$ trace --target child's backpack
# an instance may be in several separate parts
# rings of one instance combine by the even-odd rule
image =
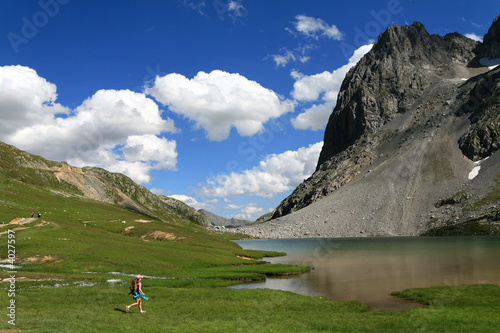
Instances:
[[[129,294],[130,296],[130,294],[135,295],[135,288],[134,284],[130,284],[129,289],[130,290]]]

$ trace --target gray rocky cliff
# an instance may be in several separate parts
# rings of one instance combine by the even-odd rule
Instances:
[[[495,69],[480,78],[470,93],[468,100],[457,112],[458,116],[464,113],[471,113],[470,117],[471,125],[466,133],[459,139],[459,145],[463,153],[472,160],[477,161],[490,156],[500,148],[500,69]]]
[[[461,221],[454,209],[435,211],[435,203],[441,198],[449,197],[469,186],[467,176],[475,162],[494,155],[497,159],[499,144],[499,70],[481,65],[481,58],[500,58],[498,50],[500,23],[497,17],[482,44],[454,32],[445,36],[430,35],[419,21],[405,27],[393,25],[381,34],[371,50],[347,73],[340,90],[336,106],[331,115],[325,130],[324,142],[315,173],[301,184],[269,215],[270,219],[293,222],[293,218],[283,219],[289,215],[303,209],[312,206],[327,197],[331,206],[339,205],[339,209],[329,209],[328,216],[314,215],[312,219],[320,219],[329,231],[340,218],[347,220],[346,230],[355,224],[367,234],[417,234],[437,225],[437,221]],[[495,186],[495,179],[500,170],[493,162],[488,178],[483,180],[486,187]],[[367,220],[386,219],[391,226],[373,224],[363,226]],[[496,203],[484,208],[495,211]],[[351,222],[365,215],[364,222]],[[349,217],[341,209],[349,207]],[[268,217],[257,220],[266,224]],[[355,185],[359,193],[351,192]],[[389,170],[397,174],[388,175]],[[371,199],[360,200],[366,196]]]
[[[500,14],[494,21],[488,31],[484,36],[483,40],[483,44],[481,46],[478,51],[480,57],[484,57],[492,59],[500,58]]]
[[[371,51],[347,74],[339,93],[338,102],[327,124],[324,137],[324,145],[319,158],[317,169],[325,162],[351,145],[365,133],[374,133],[383,125],[391,120],[395,114],[407,112],[431,86],[444,79],[456,77],[466,71],[464,67],[476,56],[473,52],[477,43],[458,34],[450,34],[443,37],[429,34],[421,23],[416,22],[409,26],[392,25],[381,35]]]

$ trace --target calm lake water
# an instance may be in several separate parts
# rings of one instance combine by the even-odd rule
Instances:
[[[235,289],[252,288],[265,288],[288,291],[308,296],[320,296],[335,300],[354,300],[362,302],[377,310],[400,310],[415,306],[415,304],[389,295],[393,291],[399,291],[410,288],[486,283],[500,285],[500,237],[494,236],[476,237],[401,237],[379,238],[319,239],[275,239],[235,241],[243,248],[287,252],[286,257],[268,258],[268,262],[311,266],[312,271],[298,277],[286,279],[280,278],[269,278],[263,283],[244,284],[230,287]]]

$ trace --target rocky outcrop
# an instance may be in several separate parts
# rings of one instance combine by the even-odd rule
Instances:
[[[478,51],[478,57],[485,57],[491,59],[495,59],[500,58],[500,16],[498,16],[494,21],[486,34],[484,35],[483,42]]]
[[[296,221],[296,217],[304,215],[321,223],[320,234],[333,236],[352,235],[352,228],[365,235],[411,235],[423,232],[435,222],[451,223],[462,218],[455,208],[451,209],[449,205],[436,211],[435,203],[447,197],[451,197],[465,187],[478,182],[477,198],[471,194],[467,205],[487,194],[479,188],[493,186],[500,170],[489,162],[488,177],[480,177],[468,183],[467,175],[474,166],[473,162],[495,154],[499,147],[499,97],[498,70],[482,65],[479,57],[496,54],[499,21],[497,17],[483,44],[455,33],[444,36],[430,35],[421,23],[416,22],[409,26],[392,25],[381,35],[372,49],[347,74],[340,89],[337,104],[330,117],[325,130],[324,142],[315,173],[301,184],[273,212],[272,219],[282,225],[287,221]],[[332,224],[342,224],[342,233],[331,232]],[[496,203],[484,205],[484,211],[495,211]],[[328,211],[327,216],[312,212],[312,205],[318,211]],[[258,220],[264,227],[266,218]],[[339,206],[330,210],[327,205]]]
[[[173,198],[154,194],[148,190],[143,186],[136,184],[131,178],[119,173],[112,173],[102,168],[90,167],[78,168],[70,167],[70,171],[63,178],[59,170],[59,177],[69,183],[79,188],[86,196],[96,200],[120,205],[142,213],[151,216],[166,220],[169,220],[181,217],[201,225],[209,225],[208,221],[202,215],[197,213],[193,208]]]
[[[479,79],[470,93],[468,101],[464,105],[458,112],[458,114],[467,113],[471,113],[470,117],[471,125],[466,133],[459,139],[459,145],[463,153],[470,159],[475,161],[483,159],[491,155],[500,148],[500,68],[491,71]]]
[[[475,79],[476,82],[473,88],[469,93],[467,102],[456,112],[459,117],[464,114],[469,115],[471,125],[466,133],[460,138],[459,145],[464,154],[470,159],[475,161],[480,160],[489,156],[500,148],[500,69],[496,67],[486,74]],[[470,66],[478,66],[482,64],[487,66],[500,64],[500,15],[494,21],[484,38],[483,43],[478,46],[476,58],[471,62]]]

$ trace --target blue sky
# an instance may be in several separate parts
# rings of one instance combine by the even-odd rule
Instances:
[[[222,216],[253,220],[275,208],[299,183],[314,171],[322,143],[324,129],[346,72],[367,52],[380,33],[391,24],[407,25],[420,20],[431,34],[460,33],[480,41],[500,10],[499,1],[415,1],[393,0],[386,1],[208,0],[129,1],[75,0],[3,0],[0,5],[0,140],[51,160],[64,161],[76,166],[97,166],[125,174],[156,193],[175,197],[198,209],[204,208]]]

